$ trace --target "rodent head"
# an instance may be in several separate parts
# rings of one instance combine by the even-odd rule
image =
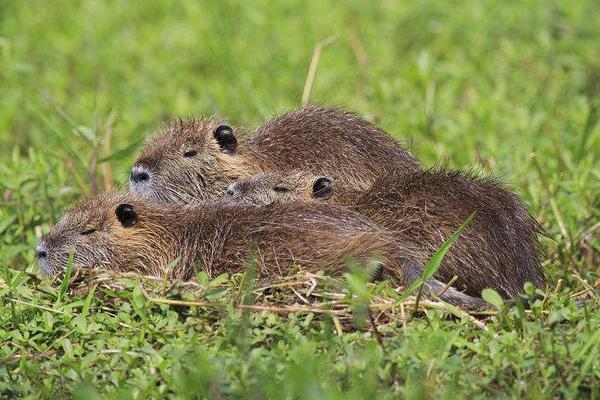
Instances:
[[[195,119],[183,121],[179,119],[170,123],[148,142],[134,163],[130,177],[130,188],[133,193],[161,202],[185,204],[210,197],[221,195],[229,183],[239,175],[238,154],[238,143],[233,127],[219,123],[213,119]]]
[[[299,171],[287,174],[276,172],[258,174],[247,178],[242,178],[229,185],[226,192],[231,203],[241,205],[247,205],[264,206],[274,204],[287,203],[299,201],[306,202],[326,201],[330,199],[333,193],[333,186],[331,180],[326,177],[313,175],[306,172]]]
[[[157,261],[152,261],[152,256],[162,252],[171,256],[167,243],[169,235],[164,231],[160,222],[153,221],[152,210],[146,207],[144,201],[131,196],[116,194],[103,194],[84,198],[74,207],[66,212],[50,232],[42,237],[36,248],[36,254],[41,271],[47,275],[59,274],[66,269],[70,254],[73,253],[73,268],[99,267],[108,269],[117,267],[148,272]],[[159,240],[152,240],[152,236],[162,238]]]

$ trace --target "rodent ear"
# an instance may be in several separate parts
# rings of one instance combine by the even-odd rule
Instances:
[[[333,187],[332,183],[330,179],[326,177],[321,177],[316,179],[313,185],[312,192],[312,197],[321,200],[326,200],[330,198],[333,193]]]
[[[134,226],[138,222],[138,218],[137,214],[134,210],[133,205],[125,203],[121,204],[116,208],[115,213],[118,219],[124,228],[128,228]]]
[[[213,130],[213,134],[219,145],[222,152],[228,154],[230,154],[234,152],[237,146],[237,140],[231,127],[227,125],[220,125]]]

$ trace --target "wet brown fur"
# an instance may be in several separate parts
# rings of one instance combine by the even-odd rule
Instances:
[[[223,194],[224,188],[239,177],[250,176],[260,172],[276,171],[309,170],[332,177],[338,181],[362,189],[368,188],[378,176],[395,171],[399,173],[419,171],[419,162],[405,149],[379,128],[351,113],[336,109],[313,106],[308,106],[269,120],[246,139],[239,128],[232,127],[239,143],[233,152],[223,152],[213,134],[213,130],[221,124],[216,119],[175,120],[148,142],[134,164],[134,168],[145,168],[152,177],[148,185],[131,185],[131,191],[160,201],[186,204],[199,199],[212,198]],[[187,159],[182,154],[191,149],[199,151],[195,157]]]
[[[529,281],[541,288],[545,280],[539,264],[540,250],[537,235],[542,229],[530,215],[521,200],[493,179],[481,179],[463,172],[430,170],[410,174],[381,176],[368,192],[360,192],[333,181],[333,195],[324,202],[346,205],[384,227],[394,231],[400,240],[411,240],[419,245],[420,253],[413,258],[423,261],[430,257],[459,226],[475,211],[476,215],[471,225],[456,241],[447,254],[436,276],[440,280],[447,281],[456,275],[458,279],[455,286],[477,297],[485,287],[495,288],[504,298],[510,298],[522,291],[524,282]],[[260,205],[298,201],[319,202],[312,194],[312,185],[319,176],[304,172],[295,172],[291,174],[271,173],[240,180],[232,185],[230,200],[237,204]]]
[[[204,270],[211,278],[225,272],[243,272],[252,257],[256,260],[261,278],[270,278],[287,275],[298,265],[312,272],[321,269],[334,276],[345,272],[349,256],[361,265],[376,265],[386,278],[398,285],[407,285],[419,277],[423,267],[413,263],[414,244],[400,242],[388,232],[364,217],[344,207],[303,203],[286,204],[265,208],[206,203],[198,207],[170,205],[158,205],[131,195],[105,194],[84,199],[64,215],[51,232],[43,238],[39,246],[47,252],[48,263],[42,266],[47,274],[59,273],[65,269],[69,252],[75,252],[74,268],[101,267],[108,269],[137,271],[141,273],[186,280],[192,278],[198,270]],[[441,296],[452,304],[481,307],[484,303],[451,289]],[[122,204],[131,204],[137,215],[137,221],[132,227],[124,227],[114,212]],[[430,280],[426,286],[431,291],[439,291],[443,286],[439,281]],[[176,259],[180,260],[172,270],[167,270],[167,264]],[[91,228],[95,229],[94,233],[82,234]]]

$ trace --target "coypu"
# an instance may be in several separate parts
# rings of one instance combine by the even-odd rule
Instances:
[[[428,170],[399,176],[392,174],[379,178],[368,192],[357,192],[322,176],[300,171],[288,174],[278,173],[267,173],[239,180],[228,187],[227,192],[232,204],[264,205],[297,201],[322,202],[346,205],[384,227],[394,231],[400,240],[411,240],[420,244],[427,258],[475,211],[475,218],[449,250],[436,275],[439,280],[449,281],[455,274],[458,278],[454,285],[468,294],[478,296],[485,287],[492,287],[505,298],[511,298],[522,291],[524,282],[529,281],[536,286],[542,286],[545,281],[539,262],[540,248],[536,235],[543,230],[530,215],[521,200],[492,179],[481,179],[464,172]]]
[[[214,119],[177,120],[168,125],[148,142],[134,163],[130,178],[131,192],[162,202],[189,203],[193,201],[222,195],[227,185],[238,178],[268,171],[290,171],[294,169],[310,170],[330,177],[359,189],[367,189],[379,175],[386,174],[393,170],[401,172],[414,172],[420,169],[419,162],[406,150],[380,129],[353,114],[336,109],[308,106],[267,121],[245,140],[239,140],[237,129],[220,123]]]
[[[196,268],[203,269],[211,278],[225,272],[242,272],[252,256],[257,261],[259,277],[264,278],[287,275],[296,264],[313,271],[321,269],[332,275],[338,275],[344,271],[349,257],[364,266],[370,265],[371,276],[380,275],[399,285],[407,285],[419,278],[424,269],[411,260],[412,245],[401,243],[386,231],[368,219],[344,207],[312,204],[284,204],[267,209],[244,206],[231,206],[217,202],[204,204],[200,207],[155,204],[135,195],[103,194],[84,199],[62,217],[53,229],[41,239],[36,251],[41,269],[47,275],[58,274],[65,270],[69,254],[74,253],[73,264],[75,268],[98,267],[106,269],[132,271],[175,279],[189,280],[195,276]],[[486,307],[484,302],[461,293],[450,287],[447,291],[441,282],[430,278],[425,285],[425,293],[442,292],[441,298],[452,304],[476,308]],[[178,264],[167,272],[167,264],[177,259]]]

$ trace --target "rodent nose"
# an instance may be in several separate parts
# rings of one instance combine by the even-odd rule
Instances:
[[[38,248],[36,250],[36,256],[38,259],[42,259],[47,257],[47,253],[44,249]]]
[[[148,181],[150,177],[149,173],[142,169],[136,168],[134,168],[131,173],[130,180],[135,183],[140,183]]]
[[[226,192],[227,195],[232,196],[235,194],[234,183],[232,183],[227,187]]]

